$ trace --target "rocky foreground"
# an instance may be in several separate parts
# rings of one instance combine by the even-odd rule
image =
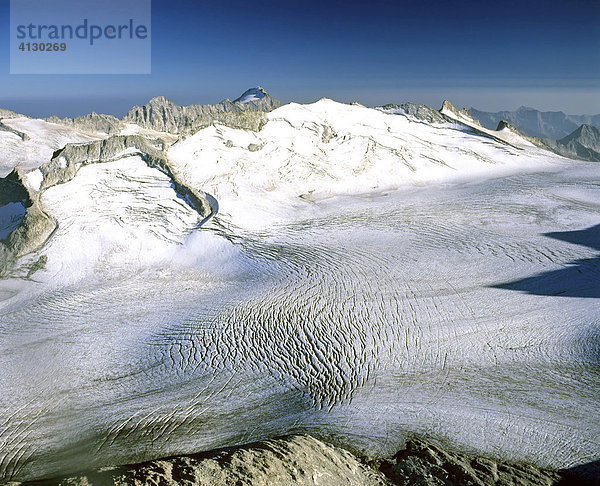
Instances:
[[[600,465],[596,463],[564,471],[554,471],[539,469],[529,465],[503,463],[485,458],[449,452],[419,439],[410,440],[394,457],[378,461],[357,457],[349,452],[306,435],[295,435],[260,442],[235,448],[224,449],[201,454],[163,459],[135,465],[104,468],[71,476],[27,483],[8,483],[12,486],[49,486],[162,485],[317,485],[326,486],[349,485],[373,486],[380,485],[508,485],[600,485]]]

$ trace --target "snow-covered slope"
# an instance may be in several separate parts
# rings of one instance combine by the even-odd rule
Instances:
[[[550,169],[561,162],[559,158],[528,144],[529,150],[503,143],[492,143],[485,137],[464,130],[451,124],[426,124],[406,116],[392,115],[358,105],[346,105],[324,99],[311,105],[290,104],[269,113],[268,122],[260,132],[241,131],[218,125],[202,130],[171,147],[169,155],[182,177],[195,187],[201,187],[219,201],[221,215],[254,227],[271,224],[271,218],[286,217],[304,200],[316,200],[338,195],[374,194],[399,188],[480,180],[529,170]]]
[[[122,137],[66,149],[76,163],[58,153],[47,165],[24,176],[33,197],[57,226],[46,244],[23,255],[0,285],[0,472],[2,479],[40,478],[84,468],[130,463],[244,443],[296,431],[326,436],[357,451],[380,456],[398,451],[407,435],[423,435],[450,448],[544,466],[563,467],[598,460],[600,453],[598,351],[599,347],[598,164],[569,160],[524,143],[508,141],[457,121],[429,123],[414,117],[325,100],[309,105],[289,104],[269,113],[261,130],[251,131],[214,124],[172,145]],[[212,217],[198,228],[205,215],[190,197],[205,198]],[[22,210],[7,198],[6,217],[14,222]]]
[[[16,117],[1,120],[3,124],[27,136],[25,140],[14,133],[6,131],[0,131],[0,177],[4,177],[14,168],[33,169],[50,160],[54,151],[62,148],[68,143],[85,142],[103,137],[102,135],[82,131],[77,129],[26,117]]]
[[[445,116],[471,128],[480,134],[484,134],[517,147],[535,147],[536,145],[527,137],[519,133],[517,129],[505,122],[498,124],[497,131],[482,127],[478,120],[475,120],[466,109],[457,110],[449,101],[445,100],[439,112]]]

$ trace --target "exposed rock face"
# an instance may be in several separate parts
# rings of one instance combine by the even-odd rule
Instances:
[[[23,182],[23,173],[16,168],[11,174],[0,180],[0,206],[15,202],[23,204],[26,209],[25,215],[18,226],[4,240],[0,241],[0,277],[6,272],[18,258],[41,247],[52,233],[56,226],[54,222],[43,210],[39,201],[39,196],[30,192]]]
[[[176,189],[203,217],[207,217],[214,211],[207,196],[183,184],[171,169],[164,151],[166,143],[158,138],[153,140],[137,135],[130,136],[114,136],[107,139],[99,140],[84,144],[69,144],[63,149],[55,153],[51,161],[39,167],[43,177],[41,190],[73,179],[79,167],[89,164],[107,162],[126,155],[137,154],[141,156],[149,166],[160,170],[171,178]]]
[[[147,154],[155,165],[159,165],[163,157],[159,154],[164,148],[163,142],[159,140],[149,140],[139,136],[116,136],[83,144],[68,144],[62,149],[55,152],[51,160],[39,168],[43,176],[41,187],[42,190],[60,183],[68,182],[75,176],[79,167],[88,164],[106,162],[114,159],[127,151],[131,155],[131,148],[135,152]]]
[[[96,471],[72,477],[53,480],[35,484],[82,486],[129,485],[161,484],[166,486],[183,485],[251,485],[259,486],[284,485],[312,485],[335,486],[339,485],[372,486],[389,484],[383,474],[365,465],[347,451],[323,443],[309,436],[294,436],[283,439],[273,439],[247,446],[204,454],[152,461],[143,464]]]
[[[146,105],[133,107],[124,118],[125,122],[134,123],[144,128],[165,132],[181,134],[192,133],[215,122],[219,122],[235,128],[244,128],[258,131],[266,121],[264,114],[280,106],[280,103],[265,92],[260,87],[260,92],[264,94],[262,98],[243,102],[237,100],[233,102],[228,99],[213,105],[199,105],[179,106],[162,96],[153,98]]]
[[[4,131],[12,133],[18,136],[23,141],[29,140],[30,138],[28,135],[23,132],[17,130],[3,123],[2,122],[1,117],[0,119],[0,131]]]
[[[408,103],[396,104],[388,104],[381,107],[384,111],[400,113],[403,113],[412,117],[432,123],[445,123],[447,120],[437,111],[425,105],[406,102]]]
[[[217,209],[210,196],[187,186],[181,182],[176,174],[172,171],[164,151],[166,145],[164,141],[157,139],[152,140],[136,135],[131,136],[115,136],[83,144],[68,144],[61,150],[56,151],[50,162],[40,166],[39,170],[42,176],[39,192],[32,192],[24,183],[22,171],[16,169],[5,178],[0,179],[0,206],[12,203],[21,203],[26,209],[24,217],[16,227],[4,240],[0,241],[0,277],[11,268],[18,258],[41,247],[56,228],[56,223],[43,211],[40,201],[40,194],[47,188],[72,180],[76,175],[79,168],[85,165],[112,161],[124,156],[135,154],[140,155],[150,167],[157,168],[171,178],[175,190],[202,216],[207,218]]]
[[[474,118],[469,111],[464,108],[459,110],[448,100],[444,100],[442,106],[439,111],[443,115],[446,113],[448,113],[459,119],[465,120],[472,124],[482,126],[478,119]]]
[[[216,104],[180,106],[162,96],[152,98],[145,106],[134,106],[121,121],[114,116],[94,113],[73,118],[60,118],[52,115],[44,121],[65,125],[84,131],[105,133],[109,135],[115,134],[124,128],[126,123],[132,123],[147,129],[174,134],[190,134],[215,122],[221,123],[234,128],[242,128],[258,131],[266,121],[264,114],[282,105],[279,101],[273,98],[261,87],[248,89],[241,97],[232,102],[228,99]],[[1,110],[0,117],[7,118],[12,112]]]
[[[109,134],[113,134],[118,132],[123,127],[123,123],[117,118],[111,115],[98,114],[94,112],[87,115],[73,118],[63,118],[63,119],[53,116],[47,118],[44,120],[53,123],[61,124],[85,131],[98,132]]]
[[[470,114],[479,120],[482,125],[487,128],[492,129],[502,120],[506,120],[516,127],[519,131],[529,136],[542,138],[559,139],[568,135],[578,128],[581,124],[585,124],[600,127],[600,115],[567,115],[562,112],[543,112],[530,108],[521,106],[517,111],[503,111],[494,113],[490,112],[481,111],[474,108],[469,109]]]
[[[501,120],[498,125],[496,129],[496,131],[507,129],[515,133],[520,133],[516,127],[515,127],[508,122],[504,120]]]
[[[395,485],[418,486],[483,486],[536,485],[543,486],[572,484],[593,485],[595,475],[598,471],[597,465],[588,466],[583,469],[559,472],[539,469],[532,466],[502,463],[483,458],[448,452],[420,440],[412,440],[392,458],[378,462],[365,461],[344,450],[322,442],[310,436],[299,435],[269,440],[235,448],[194,455],[158,460],[136,465],[106,468],[73,476],[29,483],[12,483],[13,485],[60,486],[135,486],[158,484],[166,486],[185,485],[315,485],[336,486],[340,485],[373,486]]]
[[[380,469],[394,485],[462,485],[475,485],[479,486],[494,485],[551,485],[556,484],[561,480],[561,476],[558,472],[541,470],[529,465],[516,465],[501,463],[487,459],[448,452],[419,440],[413,440],[406,444],[406,449],[398,452],[392,459],[382,461]]]

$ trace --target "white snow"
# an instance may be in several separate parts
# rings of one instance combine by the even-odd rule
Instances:
[[[323,100],[311,105],[290,104],[271,112],[260,133],[213,125],[173,145],[167,153],[175,174],[185,183],[216,198],[220,211],[199,230],[199,216],[175,192],[168,178],[135,156],[82,167],[72,181],[44,190],[40,200],[59,228],[43,248],[21,259],[12,278],[0,281],[0,416],[0,472],[20,466],[23,477],[50,477],[65,467],[118,464],[216,448],[299,431],[322,434],[368,454],[393,454],[407,435],[420,434],[470,452],[557,468],[598,460],[600,449],[597,355],[598,337],[598,248],[594,245],[600,196],[598,164],[568,160],[525,144],[515,147],[452,123],[433,126],[399,115]],[[20,280],[43,255],[48,263],[28,280]],[[34,171],[26,179],[35,188]]]
[[[525,138],[507,128],[498,131],[485,128],[478,123],[471,117],[459,112],[457,113],[447,109],[442,109],[441,113],[449,117],[482,133],[490,135],[518,147],[535,147],[534,144]]]
[[[26,173],[25,176],[24,181],[28,188],[36,192],[40,190],[41,185],[43,181],[43,175],[40,169],[36,169]]]
[[[45,163],[50,161],[54,152],[69,143],[85,142],[101,138],[96,134],[87,133],[69,127],[40,120],[23,117],[3,119],[3,123],[28,135],[31,139],[24,141],[10,132],[0,131],[0,177],[6,176],[13,168],[18,167],[25,170],[34,169]]]
[[[405,116],[392,115],[360,106],[348,106],[325,99],[307,106],[292,104],[279,108],[268,115],[269,121],[259,134],[220,126],[207,128],[172,146],[169,153],[182,177],[192,185],[212,194],[219,202],[221,214],[236,220],[236,224],[254,227],[268,226],[282,216],[287,217],[304,199],[313,200],[339,195],[376,193],[408,186],[453,183],[496,177],[529,170],[551,169],[561,165],[560,158],[535,148],[525,153],[517,148],[498,143],[483,143],[482,137],[457,130],[450,125],[437,126],[416,122]],[[256,151],[248,150],[251,143],[261,148]]]
[[[48,189],[43,193],[42,204],[49,214],[59,222],[58,231],[44,249],[48,257],[48,274],[51,281],[64,283],[91,274],[122,272],[129,273],[134,269],[170,260],[176,247],[184,242],[187,236],[200,221],[199,215],[177,196],[168,177],[156,169],[150,169],[139,156],[125,156],[113,162],[87,165],[81,168],[74,180]]]

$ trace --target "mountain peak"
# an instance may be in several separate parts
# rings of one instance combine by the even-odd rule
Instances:
[[[458,110],[449,100],[444,100],[442,106],[439,111],[440,113],[456,120],[460,121],[464,123],[480,126],[479,121],[472,116],[469,111],[464,108]]]
[[[158,96],[151,98],[147,104],[148,105],[154,106],[165,105],[175,105],[175,103],[168,99],[164,96],[160,95],[162,96]]]
[[[448,111],[454,113],[458,113],[458,111],[454,106],[449,100],[444,100],[442,104],[442,106],[439,111],[441,112],[446,111]]]
[[[246,104],[253,101],[257,101],[262,99],[269,94],[260,86],[256,86],[258,87],[251,88],[247,90],[238,98],[233,101],[240,102]]]
[[[600,130],[598,127],[592,126],[588,124],[582,124],[575,130],[572,133],[561,139],[557,142],[564,144],[569,142],[573,140],[577,140],[581,141],[585,144],[590,142],[593,140],[596,144],[600,143]]]

